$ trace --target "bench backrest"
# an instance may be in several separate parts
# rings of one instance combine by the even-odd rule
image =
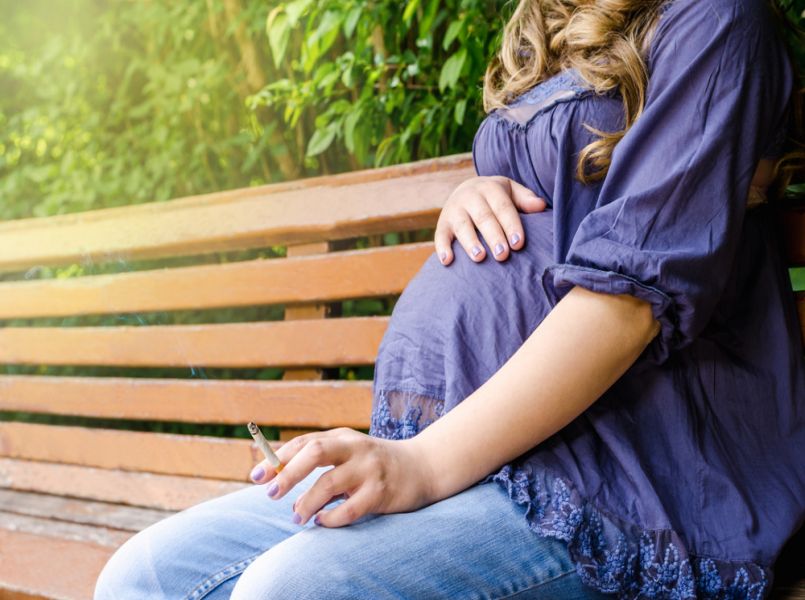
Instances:
[[[376,242],[387,233],[433,230],[443,202],[458,183],[474,174],[469,154],[393,167],[219,193],[159,203],[0,224],[0,271],[14,280],[0,282],[0,340],[0,365],[81,366],[83,374],[0,375],[0,410],[93,418],[105,428],[0,421],[0,487],[175,510],[243,486],[251,467],[260,458],[250,440],[112,429],[116,422],[160,421],[241,426],[249,420],[282,429],[281,440],[304,428],[367,427],[371,403],[371,380],[323,380],[322,369],[351,368],[373,364],[388,316],[340,317],[339,304],[351,299],[395,298],[433,250],[431,235],[419,242],[355,249],[355,238]],[[284,307],[283,319],[218,323],[93,326],[76,319],[94,315],[124,315],[130,323],[145,313],[270,306]],[[43,266],[128,264],[154,258],[163,262],[130,272],[63,278],[25,279]],[[792,264],[805,264],[805,211],[792,211],[784,217]],[[204,369],[259,369],[282,368],[282,380],[204,378]],[[121,367],[177,369],[177,376],[108,375]],[[236,251],[278,247],[287,247],[286,257],[237,259]],[[801,320],[805,325],[805,296],[798,299]],[[42,326],[42,318],[61,319],[62,324]]]

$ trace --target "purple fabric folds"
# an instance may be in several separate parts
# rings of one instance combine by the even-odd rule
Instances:
[[[746,208],[748,189],[759,159],[778,152],[794,78],[763,0],[671,0],[662,16],[649,54],[649,82],[645,111],[617,147],[605,182],[585,186],[574,177],[579,151],[596,137],[584,125],[614,131],[624,122],[619,98],[593,94],[574,71],[562,71],[488,116],[476,133],[473,154],[478,175],[504,175],[522,183],[549,201],[548,211],[521,215],[527,245],[504,262],[473,263],[456,243],[449,268],[432,255],[402,293],[379,349],[375,372],[371,434],[394,439],[414,436],[477,389],[506,362],[568,291],[577,285],[601,293],[634,295],[649,302],[662,330],[640,357],[600,399],[566,427],[488,478],[506,487],[513,501],[526,506],[528,523],[536,533],[566,540],[580,575],[591,587],[626,598],[765,598],[771,586],[774,562],[785,542],[805,522],[805,366],[794,299],[775,222],[767,205]]]

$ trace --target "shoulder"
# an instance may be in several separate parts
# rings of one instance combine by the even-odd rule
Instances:
[[[767,0],[668,0],[662,8],[662,22],[683,22],[698,23],[705,22],[721,26],[754,28],[771,22],[771,11]]]
[[[662,13],[652,38],[648,58],[649,92],[665,89],[675,81],[690,81],[695,78],[712,84],[718,76],[722,82],[732,81],[733,93],[741,93],[740,81],[754,80],[767,87],[773,96],[790,96],[793,73],[784,43],[767,0],[669,0]]]
[[[782,47],[782,41],[778,34],[772,12],[766,0],[668,0],[664,7],[652,41],[649,57],[650,66],[662,58],[664,54],[673,53],[680,59],[697,54],[708,49],[737,52],[738,57],[754,57],[763,58],[770,55],[776,56]]]

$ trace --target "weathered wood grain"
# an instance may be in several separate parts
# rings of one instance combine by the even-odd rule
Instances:
[[[0,327],[0,363],[27,365],[78,365],[191,367],[198,366],[240,368],[274,366],[282,367],[360,365],[373,363],[381,340],[388,323],[388,317],[355,317],[339,319],[190,325],[93,327]]]
[[[244,424],[251,420],[263,425],[298,428],[311,427],[330,428],[339,427],[368,428],[371,408],[372,381],[268,381],[240,380],[123,378],[109,377],[65,377],[0,375],[0,410],[122,419],[176,421],[203,423]]]
[[[325,255],[253,260],[231,263],[160,269],[111,275],[89,276],[64,280],[52,279],[0,283],[0,319],[43,317],[62,317],[91,314],[117,314],[137,312],[204,309],[276,304],[327,302],[343,299],[398,295],[434,250],[431,242],[379,248],[339,252]]]
[[[4,458],[0,457],[0,487],[11,489],[81,498],[172,511],[182,510],[203,501],[242,489],[250,485],[240,482],[111,470],[89,467]]]
[[[347,238],[362,235],[435,227],[441,206],[455,187],[474,173],[469,155],[459,155],[400,166],[217,193],[165,202],[86,212],[47,218],[25,219],[0,224],[0,271],[20,270],[41,265],[54,265],[91,260],[97,263],[109,260],[188,255],[216,251]]]

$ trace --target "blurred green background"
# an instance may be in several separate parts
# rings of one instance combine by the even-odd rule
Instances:
[[[0,215],[0,220],[45,216],[154,201],[468,151],[482,115],[481,77],[499,42],[500,30],[515,3],[496,0],[297,0],[293,2],[243,0],[0,0]],[[222,322],[281,319],[283,306],[242,309],[8,321],[0,325],[93,325]],[[278,378],[280,370],[139,369],[43,368],[4,366],[0,372],[145,376]],[[22,274],[1,275],[0,279],[61,277],[152,268],[166,262],[123,262],[103,265],[81,264],[55,269],[44,267]],[[804,23],[805,0],[779,0],[786,25],[783,30],[801,73],[805,68],[805,44],[796,29]],[[343,315],[390,314],[394,298],[342,303]],[[231,435],[229,428],[129,422],[128,427]],[[284,255],[284,248],[276,247],[204,258],[215,262]],[[371,368],[342,369],[328,377],[372,379]],[[39,420],[35,415],[0,413],[0,419]],[[805,290],[805,272],[792,272],[796,288]],[[401,236],[389,235],[380,243],[397,244]],[[426,230],[401,241],[429,238]],[[358,239],[355,248],[371,243]]]
[[[501,27],[501,2],[477,0],[414,0],[406,4],[394,1],[306,0],[284,3],[261,0],[29,0],[0,0],[0,210],[0,219],[48,215],[159,200],[466,151],[481,117],[480,79]]]

